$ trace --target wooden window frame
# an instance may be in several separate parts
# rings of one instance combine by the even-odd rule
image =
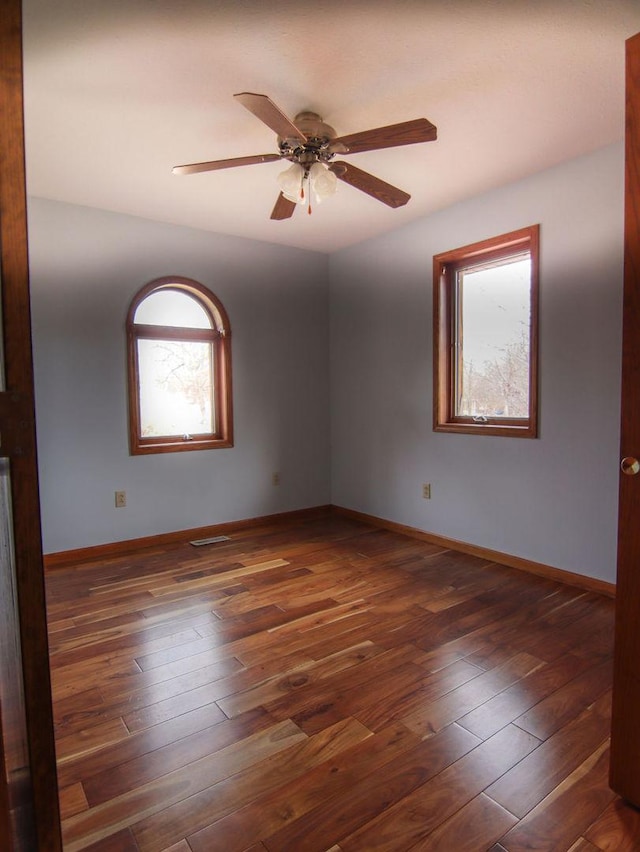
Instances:
[[[150,282],[137,293],[130,306],[126,321],[128,368],[128,397],[130,454],[135,455],[228,448],[233,446],[232,390],[231,375],[231,328],[226,310],[218,298],[198,281],[178,276],[166,276]],[[192,341],[210,341],[213,347],[215,423],[213,432],[189,436],[180,435],[149,437],[141,436],[138,348],[137,342],[142,339],[181,340]],[[196,299],[213,321],[211,329],[135,324],[134,319],[137,308],[150,294],[164,290],[181,291]]]
[[[434,399],[434,431],[456,433],[528,438],[538,438],[538,337],[539,329],[538,314],[539,292],[539,225],[535,225],[436,255],[433,259],[433,291]],[[529,416],[525,418],[489,417],[480,422],[472,417],[455,414],[456,376],[456,358],[460,357],[460,348],[456,342],[457,292],[456,276],[460,270],[494,261],[499,262],[526,252],[531,257],[531,293],[529,378]]]

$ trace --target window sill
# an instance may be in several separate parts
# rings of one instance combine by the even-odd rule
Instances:
[[[501,424],[496,422],[481,423],[452,421],[434,424],[434,431],[463,434],[484,435],[489,435],[505,437],[530,438],[537,438],[537,430],[535,425],[528,423],[521,425],[514,424],[513,422]]]
[[[131,448],[131,455],[140,455],[192,451],[229,448],[233,447],[233,439],[221,439],[168,441],[164,442],[139,444]]]

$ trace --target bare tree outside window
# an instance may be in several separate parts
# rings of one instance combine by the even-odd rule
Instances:
[[[456,410],[458,415],[502,417],[527,417],[529,402],[530,313],[530,259],[528,257],[458,274],[458,292],[461,332],[459,336],[462,374],[458,383],[459,393]]]
[[[173,434],[201,434],[213,431],[213,375],[210,344],[205,343],[176,341],[139,340],[138,344],[140,380],[141,434],[146,437]]]

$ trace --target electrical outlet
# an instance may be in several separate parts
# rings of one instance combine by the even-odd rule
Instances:
[[[277,487],[280,483],[280,476],[279,472],[274,472],[272,475],[272,484]]]
[[[118,508],[126,507],[126,491],[115,491],[115,507]]]
[[[423,486],[422,491],[422,495],[424,499],[431,499],[431,484],[426,482]]]

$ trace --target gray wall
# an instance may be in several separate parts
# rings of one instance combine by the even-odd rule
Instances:
[[[329,503],[328,392],[328,261],[325,255],[208,233],[40,199],[29,199],[29,214],[32,308],[40,481],[45,552],[53,552]],[[131,457],[128,452],[126,397],[125,318],[132,295],[148,281],[166,274],[180,274],[200,281],[219,295],[229,314],[232,332],[235,446],[229,449]],[[127,508],[114,509],[114,490],[127,491]],[[272,472],[280,472],[281,485],[272,486]]]
[[[30,241],[39,456],[45,552],[53,552],[333,502],[448,537],[613,582],[616,546],[623,236],[623,149],[616,145],[437,213],[375,240],[327,256],[36,199],[30,201]],[[534,440],[433,433],[432,427],[431,255],[534,223],[541,224],[540,439]],[[226,304],[233,330],[235,448],[225,450],[130,457],[127,446],[124,319],[132,295],[148,280],[171,273],[192,277],[210,287]],[[114,490],[127,490],[128,508],[114,509]],[[432,500],[422,499],[422,482],[432,483]],[[272,472],[280,471],[282,485],[271,485]]]
[[[331,323],[332,502],[455,539],[614,582],[617,510],[623,235],[623,146],[616,145],[448,209],[375,240],[336,253],[330,259]],[[431,267],[433,254],[536,223],[541,225],[540,309],[540,437],[536,440],[434,433],[432,429],[432,308]],[[422,482],[432,483],[432,500],[422,499]]]

